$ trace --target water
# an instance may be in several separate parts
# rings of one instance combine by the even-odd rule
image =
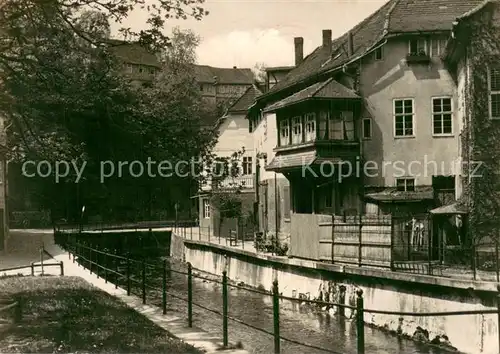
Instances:
[[[329,350],[327,351],[292,343],[282,339],[280,352],[294,354],[338,353],[347,354],[357,352],[356,324],[354,320],[333,316],[309,306],[284,300],[280,302],[280,333],[282,337]],[[242,289],[229,288],[228,296],[229,316],[272,333],[273,329],[273,320],[272,297]],[[412,354],[421,353],[432,354],[445,353],[445,351],[427,346],[405,339],[401,339],[377,329],[365,326],[365,353],[392,353]],[[228,328],[229,342],[233,343],[240,342],[251,353],[266,354],[274,352],[273,336],[229,319]],[[218,284],[193,278],[193,302],[222,313],[222,286]],[[193,325],[222,337],[222,316],[193,305]],[[148,285],[147,302],[161,307],[161,269],[147,270]],[[187,299],[187,276],[168,271],[167,291],[173,295]],[[167,311],[176,311],[187,315],[187,303],[170,295],[167,298]],[[133,292],[140,296],[141,292],[139,283],[134,287]],[[136,267],[134,272],[140,280],[140,267]],[[172,269],[181,270],[180,265],[171,264]]]

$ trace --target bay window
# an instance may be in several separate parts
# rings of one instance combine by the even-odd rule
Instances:
[[[302,125],[301,118],[302,117],[299,116],[292,118],[292,144],[300,144],[302,141]]]
[[[310,113],[305,116],[305,141],[314,141],[316,138],[316,117],[314,113]]]

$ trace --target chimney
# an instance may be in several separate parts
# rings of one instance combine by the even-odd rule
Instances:
[[[348,55],[349,57],[353,56],[354,52],[353,36],[352,31],[349,31],[348,34]]]
[[[331,53],[332,47],[332,30],[328,29],[326,29],[322,31],[322,42],[323,48],[327,48]]]
[[[299,66],[302,62],[304,57],[303,50],[303,41],[304,43],[303,37],[296,37],[294,38],[295,52],[295,66]]]

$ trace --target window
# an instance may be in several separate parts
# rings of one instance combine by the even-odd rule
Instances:
[[[314,113],[311,113],[306,115],[305,126],[305,140],[308,141],[314,141],[316,137],[316,118]]]
[[[329,139],[334,140],[343,140],[344,138],[344,134],[343,123],[342,118],[338,112],[332,112],[334,113],[330,114],[329,121]]]
[[[243,157],[243,174],[246,175],[251,175],[252,173],[252,157]]]
[[[500,67],[490,67],[489,70],[488,81],[489,85],[490,117],[492,119],[500,119]]]
[[[433,57],[439,57],[445,53],[447,43],[447,39],[437,38],[435,38],[430,41],[430,55]]]
[[[432,98],[432,108],[433,130],[433,135],[448,135],[452,134],[452,103],[451,98],[448,97],[444,98]]]
[[[208,199],[203,199],[203,217],[206,218],[210,218],[210,204]]]
[[[414,39],[410,40],[409,45],[409,53],[412,55],[418,55],[425,54],[427,53],[426,46],[426,41],[425,39],[417,38],[419,39]]]
[[[289,123],[288,119],[284,119],[286,120],[281,120],[280,125],[280,145],[283,146],[288,145],[289,143]]]
[[[408,137],[414,135],[413,117],[414,117],[413,103],[413,99],[399,99],[394,101],[394,131],[395,137]]]
[[[371,118],[364,118],[362,121],[362,133],[363,139],[371,139],[372,135],[372,124]]]
[[[292,143],[294,144],[298,144],[302,142],[302,130],[301,117],[294,117],[292,120],[292,131],[293,129],[292,138]]]
[[[413,178],[399,178],[397,179],[396,180],[396,189],[399,191],[403,191],[408,192],[415,191],[415,179]]]
[[[380,47],[375,50],[375,60],[382,60],[383,58],[383,49],[384,48]]]
[[[344,140],[354,140],[355,135],[354,122],[354,116],[352,111],[343,111],[341,114],[342,119],[344,127],[344,131],[345,135],[343,136]]]

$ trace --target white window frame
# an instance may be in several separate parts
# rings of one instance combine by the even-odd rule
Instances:
[[[302,117],[300,116],[296,116],[292,118],[292,144],[299,144],[303,142],[302,139]],[[295,133],[296,130],[298,130],[298,133]],[[296,140],[295,137],[299,137]]]
[[[281,120],[279,124],[280,124],[279,130],[280,138],[280,146],[285,146],[290,144],[290,121],[287,117],[287,119]],[[283,132],[287,132],[284,136]]]
[[[400,139],[403,138],[415,138],[416,134],[415,113],[416,115],[415,108],[415,102],[414,98],[395,98],[392,103],[393,107],[393,134],[394,138]],[[396,102],[398,101],[403,101],[403,111],[404,109],[404,101],[411,101],[412,103],[412,134],[410,135],[396,135],[396,120],[397,116],[401,116],[410,115],[405,113],[400,113],[396,114]]]
[[[408,44],[408,53],[410,54],[414,54],[419,55],[418,48],[416,53],[412,53],[411,50],[411,42],[415,40],[417,41],[417,48],[418,46],[418,41],[422,41],[424,45],[424,51],[427,56],[429,54],[428,43],[427,39],[425,38],[420,37],[416,38],[413,38],[409,39]]]
[[[253,169],[253,160],[251,156],[244,156],[243,158],[242,165],[242,169],[243,175],[252,175]]]
[[[444,54],[445,49],[446,51],[447,40],[444,38],[431,38],[429,42],[430,42],[429,47],[429,55],[432,57],[439,57]],[[434,53],[433,48],[433,43],[437,43],[437,49],[438,53]],[[443,45],[443,48],[440,47]]]
[[[396,190],[398,187],[398,181],[404,181],[404,191],[407,192],[412,192],[416,190],[416,178],[412,177],[403,177],[399,178],[396,178],[395,180],[395,184]],[[409,180],[413,181],[413,190],[408,191],[408,182]]]
[[[492,90],[491,87],[492,82],[491,81],[491,76],[492,70],[491,66],[488,66],[487,71],[487,75],[488,75],[487,79],[488,83],[488,97],[489,105],[488,103],[489,109],[489,115],[490,119],[495,120],[499,120],[500,116],[496,117],[493,117],[493,110],[492,103],[493,103],[492,99],[492,95],[500,95],[500,90]],[[499,65],[496,69],[499,71],[499,76],[500,74],[500,67]]]
[[[439,137],[444,136],[453,136],[454,134],[453,123],[454,123],[453,100],[454,99],[450,96],[438,96],[434,97],[431,97],[431,104],[432,126],[432,135],[435,136]],[[434,124],[435,116],[439,115],[441,116],[441,129],[444,130],[443,118],[442,116],[445,114],[450,114],[451,116],[451,132],[449,133],[436,133],[434,129]],[[441,100],[445,99],[449,99],[450,101],[451,107],[451,111],[434,112],[434,100],[436,100],[437,99]]]
[[[316,139],[316,114],[314,113],[309,113],[305,115],[305,140],[306,142],[315,141]]]
[[[361,125],[362,130],[361,135],[364,140],[368,140],[372,139],[373,129],[372,122],[372,118],[363,118],[362,121],[362,127]],[[369,136],[365,136],[365,122],[369,122],[370,126]]]
[[[203,199],[203,217],[206,219],[210,219],[211,213],[210,203],[209,199]]]

